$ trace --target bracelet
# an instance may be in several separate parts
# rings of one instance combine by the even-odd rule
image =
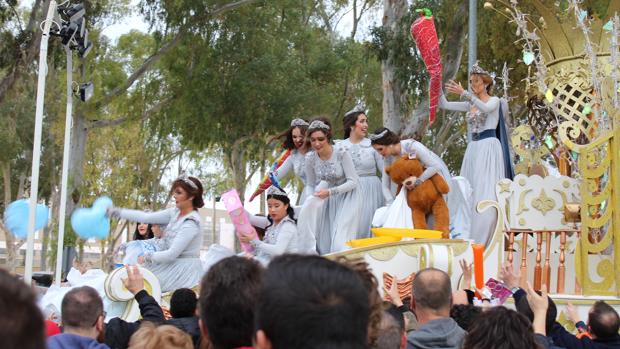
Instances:
[[[461,95],[461,98],[465,100],[471,101],[472,97],[471,93],[468,91],[466,90],[465,89]]]
[[[516,286],[517,287],[513,287],[512,286],[511,291],[513,295],[520,290],[520,287]]]

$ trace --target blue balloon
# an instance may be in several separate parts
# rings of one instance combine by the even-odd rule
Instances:
[[[27,237],[28,230],[29,210],[29,200],[23,199],[12,202],[5,211],[4,219],[5,225],[10,232],[14,234],[18,238],[23,239]],[[49,217],[49,210],[44,204],[37,204],[35,212],[35,231],[40,230],[47,225]]]
[[[93,238],[98,239],[104,239],[108,236],[110,229],[110,223],[109,219],[106,215],[107,208],[113,205],[112,200],[108,197],[99,197],[93,204],[92,208],[81,208],[75,210],[71,217],[71,224],[74,231],[81,237],[85,239]]]

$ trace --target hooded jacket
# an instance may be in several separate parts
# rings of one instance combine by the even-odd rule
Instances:
[[[110,349],[106,344],[100,343],[93,338],[81,336],[73,334],[66,333],[62,333],[51,337],[47,341],[47,345],[48,349]]]
[[[459,349],[467,333],[450,317],[446,317],[429,321],[408,335],[407,342],[407,349],[429,349],[433,348],[442,349]]]

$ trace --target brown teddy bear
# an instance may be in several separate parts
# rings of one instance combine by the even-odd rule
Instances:
[[[440,174],[435,174],[429,179],[416,186],[415,185],[416,179],[422,175],[424,169],[420,161],[405,155],[396,160],[392,165],[385,168],[385,171],[394,182],[398,184],[398,194],[404,185],[407,190],[407,202],[412,211],[412,218],[415,229],[427,229],[426,215],[432,213],[434,217],[434,225],[432,229],[443,232],[443,238],[449,238],[449,210],[443,195],[449,192],[449,187],[447,183]]]

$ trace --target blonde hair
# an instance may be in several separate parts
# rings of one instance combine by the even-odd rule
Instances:
[[[165,325],[157,326],[149,322],[146,322],[141,325],[140,329],[133,334],[130,339],[128,349],[136,349],[140,348],[149,349],[171,349],[175,348],[184,349],[193,349],[193,343],[191,337],[186,333],[171,325]]]

